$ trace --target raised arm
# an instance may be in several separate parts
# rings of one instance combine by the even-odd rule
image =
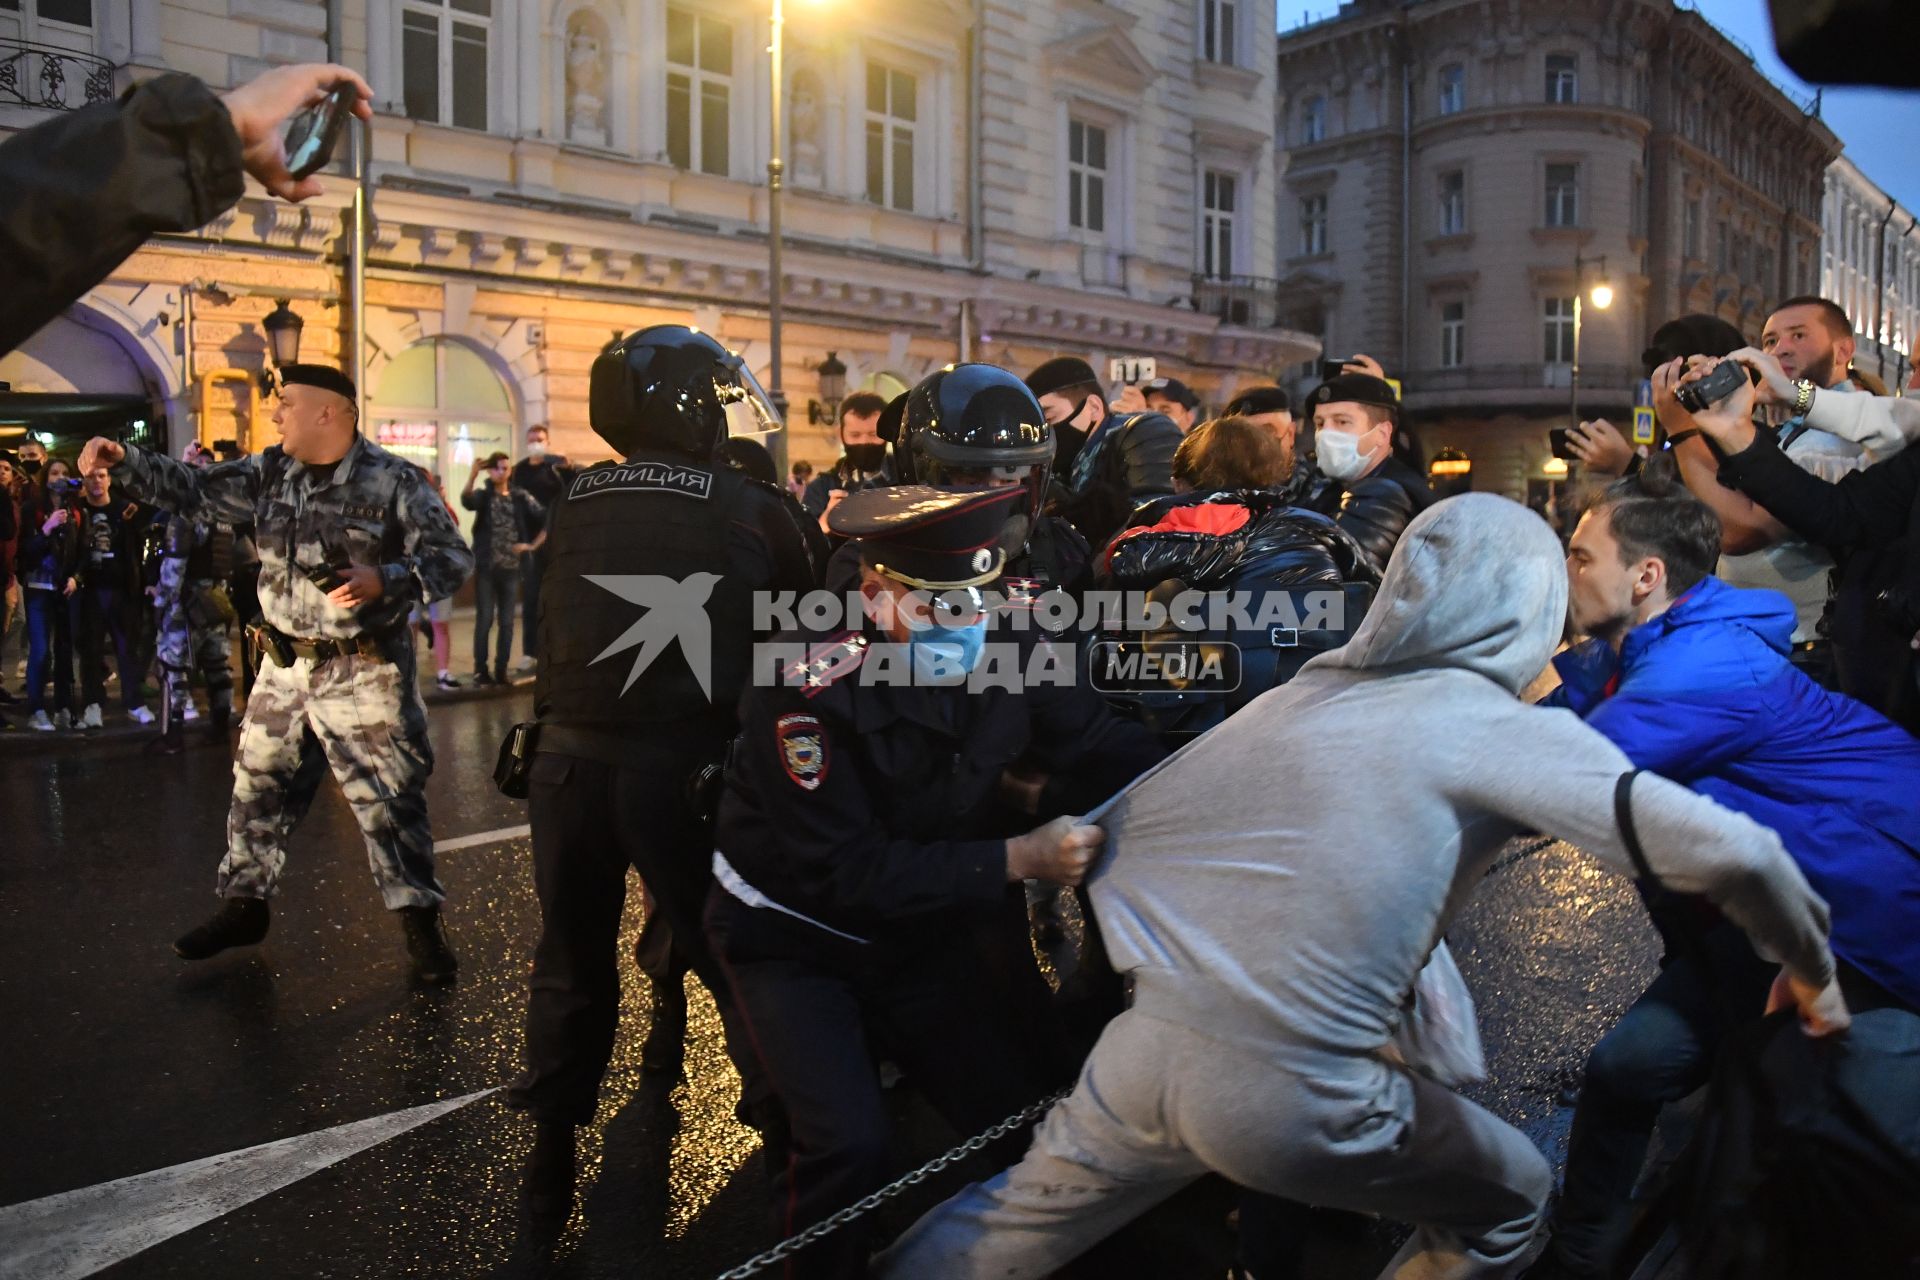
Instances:
[[[237,524],[253,522],[261,483],[261,455],[251,455],[198,469],[154,452],[96,437],[84,447],[79,462],[82,474],[101,464],[109,467],[116,491],[168,512],[185,515],[204,510],[216,518]]]
[[[452,596],[474,571],[474,559],[445,502],[416,468],[407,468],[398,485],[395,516],[404,532],[402,559],[381,566],[380,571],[385,590],[428,602]]]

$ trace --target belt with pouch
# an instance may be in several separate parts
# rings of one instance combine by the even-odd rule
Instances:
[[[287,667],[300,658],[321,664],[336,657],[363,656],[389,663],[393,660],[387,651],[383,636],[367,634],[346,638],[308,638],[289,636],[268,624],[262,623],[248,628],[248,635],[258,653],[272,658],[276,665]]]

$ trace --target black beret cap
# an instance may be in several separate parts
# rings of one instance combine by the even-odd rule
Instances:
[[[329,366],[307,363],[293,363],[278,367],[278,385],[310,385],[334,392],[351,401],[356,400],[356,390],[354,382],[342,372]]]
[[[1307,406],[1309,410],[1324,404],[1352,402],[1397,409],[1399,402],[1391,387],[1385,380],[1361,373],[1344,373],[1321,384],[1308,397]]]
[[[1100,384],[1092,367],[1083,358],[1063,356],[1046,361],[1026,377],[1026,385],[1036,398],[1066,389],[1091,384],[1097,388]]]
[[[1158,377],[1143,384],[1140,389],[1144,395],[1157,394],[1175,402],[1190,410],[1198,407],[1200,403],[1199,397],[1181,380],[1170,377]]]
[[[1225,416],[1249,416],[1270,413],[1283,413],[1291,411],[1291,400],[1287,392],[1279,386],[1260,386],[1244,390],[1234,397],[1225,410]]]
[[[1001,537],[1010,518],[1024,510],[1027,493],[1023,486],[957,491],[917,485],[900,485],[858,491],[841,502],[827,518],[830,532],[853,539],[865,560],[882,573],[916,587],[938,591],[982,585],[998,576],[1006,560]]]

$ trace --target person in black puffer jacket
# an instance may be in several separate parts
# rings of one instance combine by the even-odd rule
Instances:
[[[1316,388],[1307,399],[1315,430],[1315,459],[1318,470],[1333,481],[1315,500],[1317,509],[1332,517],[1365,548],[1375,569],[1382,573],[1408,523],[1438,499],[1418,469],[1400,426],[1398,398],[1384,378],[1348,371]]]
[[[1100,586],[1149,593],[1162,600],[1182,591],[1208,592],[1210,604],[1240,593],[1251,628],[1233,618],[1202,618],[1227,625],[1177,633],[1182,643],[1238,645],[1240,670],[1237,688],[1219,693],[1157,692],[1118,696],[1175,741],[1205,730],[1261,693],[1284,682],[1313,654],[1342,644],[1363,615],[1379,576],[1364,548],[1331,518],[1289,504],[1285,491],[1287,458],[1271,433],[1243,418],[1220,418],[1200,425],[1182,441],[1172,465],[1176,494],[1140,505],[1100,558]],[[1151,643],[1169,641],[1164,630]]]

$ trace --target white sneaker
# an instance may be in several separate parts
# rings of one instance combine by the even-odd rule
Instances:
[[[34,712],[28,723],[30,728],[37,731],[53,731],[55,727],[54,723],[48,716],[46,711],[42,709]]]
[[[516,673],[526,673],[531,672],[537,667],[537,660],[531,656],[523,655],[512,665],[512,671]]]
[[[182,713],[180,718],[184,722],[193,722],[200,718],[197,708],[193,703],[189,702]]]
[[[78,727],[85,729],[94,729],[101,728],[103,724],[102,712],[99,704],[93,703],[86,706],[78,723]]]
[[[130,718],[137,723],[143,725],[150,725],[156,718],[153,712],[144,706],[138,706],[129,713]]]

